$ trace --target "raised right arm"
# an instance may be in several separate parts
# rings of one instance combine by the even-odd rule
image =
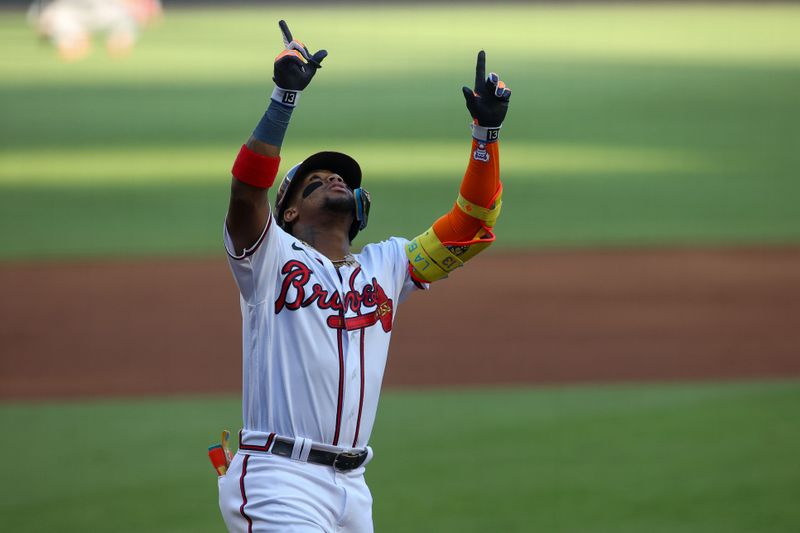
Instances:
[[[282,19],[279,24],[282,32],[285,50],[275,58],[273,81],[275,85],[268,108],[245,145],[241,149],[232,168],[231,193],[226,225],[237,255],[254,245],[262,234],[267,223],[270,212],[266,191],[273,183],[277,174],[280,161],[280,149],[294,108],[297,104],[301,93],[308,85],[328,53],[323,49],[311,55],[303,43],[293,39],[286,23]]]
[[[485,76],[485,53],[480,51],[477,58],[474,88],[462,87],[467,107],[473,119],[472,130],[473,136],[470,161],[462,182],[457,200],[451,210],[435,222],[427,231],[411,240],[406,247],[411,276],[416,282],[433,282],[444,278],[493,243],[495,239],[493,229],[501,209],[502,186],[499,171],[499,132],[508,108],[511,92],[495,73]]]

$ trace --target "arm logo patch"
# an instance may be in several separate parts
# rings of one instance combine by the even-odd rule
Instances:
[[[473,159],[484,162],[488,162],[490,158],[489,154],[486,150],[486,145],[483,143],[479,143],[477,148],[473,153]]]

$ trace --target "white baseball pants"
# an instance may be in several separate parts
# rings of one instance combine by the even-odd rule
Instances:
[[[369,533],[373,532],[372,515],[372,498],[364,478],[364,466],[347,472],[339,472],[332,467],[297,461],[267,453],[239,451],[234,457],[226,474],[219,478],[219,506],[229,532],[257,533]]]

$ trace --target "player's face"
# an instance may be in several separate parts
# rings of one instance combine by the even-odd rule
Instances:
[[[301,218],[304,213],[311,214],[317,211],[325,211],[346,214],[352,214],[354,207],[353,192],[344,181],[342,177],[335,173],[327,170],[320,169],[311,172],[304,178],[300,185],[295,191],[293,201],[290,208],[295,210]]]

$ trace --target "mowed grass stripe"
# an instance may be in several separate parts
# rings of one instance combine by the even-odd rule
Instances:
[[[731,384],[680,384],[541,389],[385,392],[372,441],[376,455],[366,474],[375,497],[375,521],[379,531],[439,531],[507,531],[600,532],[675,531],[698,532],[792,531],[800,517],[797,505],[800,468],[794,458],[800,442],[800,427],[792,421],[800,396],[800,383],[793,381]],[[19,532],[55,529],[66,532],[100,530],[113,523],[115,531],[217,531],[222,527],[216,504],[216,482],[205,452],[223,427],[238,428],[240,403],[234,396],[173,399],[112,400],[69,404],[1,405],[0,422],[22,437],[5,439],[2,446],[8,482],[0,490],[5,527]]]
[[[237,151],[236,147],[200,146],[114,148],[27,149],[5,154],[0,159],[0,185],[57,186],[74,186],[182,183],[189,184],[225,181],[230,175],[230,167]],[[567,144],[524,143],[512,140],[503,143],[502,160],[504,181],[538,181],[579,172],[587,177],[597,174],[619,173],[639,176],[688,171],[698,172],[714,168],[702,155],[655,149],[573,145]],[[470,146],[469,137],[460,141],[400,141],[336,140],[331,148],[346,152],[357,159],[370,183],[384,180],[422,182],[415,185],[420,186],[433,180],[447,180],[457,186],[469,160]],[[282,151],[283,171],[308,155],[308,147],[288,146]]]
[[[502,74],[515,90],[508,122],[503,127],[501,165],[507,191],[497,246],[557,246],[796,243],[800,238],[800,184],[795,175],[800,162],[797,98],[800,73],[791,59],[800,53],[797,33],[788,31],[800,12],[797,6],[736,6],[524,7],[366,10],[355,7],[290,12],[285,15],[332,52],[292,120],[284,152],[284,168],[318,149],[349,151],[361,161],[376,202],[370,226],[361,241],[418,234],[450,206],[468,157],[468,119],[459,86],[472,80],[475,24],[506,20],[488,48],[490,66]],[[16,13],[0,15],[9,54],[0,59],[0,259],[219,253],[219,224],[227,202],[227,181],[232,159],[260,115],[268,95],[271,55],[265,55],[268,11],[211,9],[170,11],[163,25],[146,34],[130,59],[115,63],[99,52],[77,65],[60,65],[47,48],[37,47]],[[359,47],[366,37],[387,55],[380,62],[365,61]]]
[[[0,16],[0,43],[16,52],[0,57],[0,67],[5,84],[46,83],[90,84],[104,79],[124,83],[147,81],[174,82],[176,75],[198,82],[215,82],[223,76],[230,80],[257,81],[263,72],[254,66],[276,55],[269,39],[275,37],[278,18],[285,18],[312,48],[326,47],[333,53],[324,64],[332,66],[326,77],[349,81],[353,75],[368,76],[400,70],[433,73],[447,67],[462,72],[472,66],[472,58],[463,53],[479,45],[499,50],[494,60],[507,71],[509,66],[532,57],[565,61],[577,58],[609,59],[626,62],[716,64],[761,64],[794,66],[800,58],[800,39],[796,30],[800,17],[798,6],[753,4],[732,6],[694,5],[538,6],[464,6],[456,9],[440,6],[405,6],[383,7],[343,6],[300,8],[281,7],[280,14],[270,9],[231,9],[221,16],[218,9],[168,11],[164,23],[144,34],[134,56],[122,61],[110,60],[98,46],[90,60],[76,65],[64,65],[34,39],[22,13],[6,12]],[[488,44],[475,43],[488,27],[497,28]],[[381,51],[377,60],[365,54],[365,42]]]
[[[723,176],[713,179],[700,175],[634,183],[618,175],[590,175],[582,174],[560,175],[541,181],[510,180],[506,185],[503,215],[497,225],[498,239],[495,250],[508,247],[559,247],[655,245],[747,245],[758,244],[793,245],[800,240],[800,217],[795,196],[778,187],[765,191],[746,180]],[[0,258],[7,260],[70,259],[148,256],[217,256],[223,261],[222,226],[228,202],[229,177],[214,183],[196,184],[190,187],[179,184],[142,186],[113,185],[100,187],[5,187],[0,195]],[[369,227],[354,241],[354,248],[393,236],[410,238],[422,232],[453,204],[458,178],[441,174],[422,184],[419,180],[379,179],[369,183],[373,201]],[[724,201],[706,201],[720,190],[725,190]],[[761,211],[752,209],[754,200],[765,206]]]

